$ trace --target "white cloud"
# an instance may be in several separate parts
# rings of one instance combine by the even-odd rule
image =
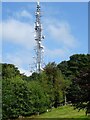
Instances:
[[[31,14],[29,14],[31,13],[26,10],[21,10],[23,11],[20,11],[16,13],[14,13],[14,16],[18,18],[24,17],[27,18],[32,19],[33,18]]]
[[[49,34],[53,39],[54,37],[54,40],[60,44],[62,44],[62,46],[65,46],[69,48],[73,48],[76,47],[77,40],[74,36],[71,31],[70,25],[68,23],[64,22],[60,22],[56,21],[54,24],[50,24],[47,29],[48,29]]]
[[[15,51],[12,53],[7,53],[3,56],[5,56],[3,59],[3,63],[8,63],[13,64],[18,67],[18,68],[20,71],[20,73],[23,73],[28,76],[31,75],[30,69],[31,71],[30,65],[34,65],[33,64],[32,60],[33,62],[32,54],[30,52],[30,51],[22,49],[21,51],[19,50],[20,51]]]
[[[5,61],[17,65],[21,72],[22,73],[29,74],[29,69],[28,71],[25,67],[24,69],[24,65],[28,66],[33,63],[33,59],[32,58],[33,56],[32,51],[35,45],[34,34],[34,30],[33,26],[27,23],[24,23],[14,19],[10,19],[12,20],[3,21],[3,40],[11,42],[23,46],[23,49],[18,51],[14,51],[13,53],[10,52],[6,54]],[[70,51],[71,48],[75,47],[76,44],[75,44],[77,40],[76,40],[74,36],[71,32],[71,29],[69,24],[65,22],[61,22],[54,20],[52,22],[48,23],[47,27],[46,32],[50,34],[46,36],[46,40],[48,36],[49,36],[50,39],[48,40],[52,40],[52,37],[54,41],[60,45],[62,44],[62,47],[60,48],[53,48],[52,51],[49,47],[45,49],[45,59],[47,63],[50,61],[57,61],[57,58],[59,62],[59,59],[62,60],[69,56],[71,54]],[[51,21],[50,19],[49,21]],[[53,47],[55,47],[54,45]],[[51,42],[52,44],[52,41]]]
[[[6,58],[3,59],[3,63],[13,64],[17,67],[18,67],[19,70],[21,74],[23,74],[29,76],[32,74],[30,70],[30,68],[29,63],[33,61],[31,60],[30,59],[31,56],[26,55],[26,56],[22,54],[22,52],[18,51],[21,53],[18,54],[14,54],[16,53],[12,54],[12,53],[6,54]],[[22,66],[26,65],[27,67],[26,68]],[[27,53],[26,52],[26,54],[27,54]],[[29,60],[30,60],[30,61],[29,62]]]
[[[69,59],[69,55],[70,56],[72,55],[74,50],[77,48],[78,48],[79,44],[78,40],[74,35],[72,31],[72,27],[70,25],[67,21],[59,21],[53,18],[51,19],[53,20],[49,19],[44,21],[44,23],[46,26],[45,25],[46,29],[45,27],[46,33],[46,40],[48,41],[49,39],[49,44],[50,46],[51,47],[47,46],[48,42],[47,43],[46,46],[45,51],[45,55],[47,63],[50,61],[53,61],[60,62],[60,61]]]
[[[10,19],[12,20],[3,21],[2,25],[3,29],[2,31],[3,33],[2,32],[3,36],[3,40],[13,42],[11,43],[15,43],[23,46],[29,49],[32,49],[34,44],[34,33],[33,26],[27,23],[25,23],[18,21],[14,19]]]
[[[34,30],[33,25],[25,22],[22,22],[18,20],[12,19],[8,19],[7,21],[3,21],[3,40],[7,42],[9,41],[9,42],[22,46],[22,50],[11,52],[6,53],[4,57],[5,57],[5,62],[14,64],[18,67],[21,72],[21,73],[25,73],[27,75],[31,74],[28,69],[23,66],[28,66],[33,63],[33,58],[32,60],[33,55],[32,52],[35,45],[34,34]],[[65,22],[62,22],[57,20],[53,20],[53,17],[51,21],[51,19],[47,20],[50,22],[44,24],[48,27],[45,29],[48,36],[46,36],[46,39],[49,38],[49,40],[52,40],[60,45],[62,45],[62,48],[53,48],[53,50],[52,51],[49,47],[45,49],[45,59],[48,58],[47,62],[52,61],[56,61],[56,59],[64,59],[71,54],[70,49],[76,46],[76,39],[72,33],[69,23]],[[18,18],[21,17],[26,17],[30,18],[32,17],[25,9],[24,11],[17,13]],[[48,21],[43,20],[46,22]],[[51,42],[52,44],[52,41]]]
[[[58,62],[69,59],[69,56],[72,55],[72,51],[71,53],[70,49],[66,48],[59,48],[51,50],[51,49],[46,48],[45,51],[45,57],[46,63],[56,61],[54,62]]]
[[[6,53],[4,53],[3,60],[3,64],[4,62],[13,64],[18,67],[21,72],[21,73],[25,73],[26,75],[30,75],[32,74],[28,71],[30,71],[29,64],[33,64],[33,55],[34,49],[33,51],[35,44],[34,35],[34,31],[33,33],[34,29],[33,26],[27,23],[24,23],[14,19],[9,20],[11,19],[7,20],[8,21],[3,21],[3,41],[7,43],[8,43],[9,40],[11,46],[12,43],[22,46],[23,46],[21,50],[20,49],[16,49],[20,46],[17,46],[17,48],[13,48],[15,50],[11,51],[10,51]]]
[[[10,62],[8,63],[13,63],[13,64],[18,66],[22,66],[23,62],[23,60],[20,56],[13,54],[15,55],[11,54],[7,54],[5,59],[8,59],[6,60]]]
[[[2,59],[5,61],[9,61],[9,63],[12,63],[16,65],[22,67],[20,66],[27,65],[31,64],[33,60],[31,51],[23,49],[22,50],[16,51],[12,52],[14,53],[10,52],[5,54],[6,57]]]
[[[49,55],[50,58],[54,58],[54,59],[58,56],[59,57],[60,55],[60,57],[63,56],[64,56],[65,52],[63,49],[57,49],[51,50],[47,48],[45,52],[46,52],[46,55]]]
[[[31,70],[26,70],[22,68],[19,68],[21,74],[22,74],[29,76],[33,74],[29,71]]]

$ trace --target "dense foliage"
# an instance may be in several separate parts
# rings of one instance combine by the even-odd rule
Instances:
[[[63,99],[63,95],[62,86],[64,84],[64,80],[62,75],[58,69],[55,68],[57,67],[55,63],[49,63],[45,68],[45,70],[39,74],[35,73],[33,73],[33,75],[29,77],[28,77],[24,75],[20,74],[19,70],[14,65],[10,64],[3,64],[2,67],[2,89],[2,99],[3,103],[2,107],[3,117],[4,120],[10,118],[17,118],[20,116],[28,116],[41,113],[46,112],[47,109],[51,109],[53,106],[56,107],[58,106]],[[49,74],[47,72],[48,70]]]
[[[89,113],[90,113],[90,69],[86,70],[85,70],[80,73],[80,75],[79,75],[75,78],[72,80],[72,85],[71,83],[69,90],[68,88],[68,92],[67,96],[69,101],[71,101],[71,102],[75,107],[76,108],[80,109],[78,110],[82,109],[86,109],[86,114]]]
[[[3,101],[2,107],[3,119],[16,118],[18,118],[20,116],[29,116],[35,114],[39,114],[47,111],[47,109],[52,109],[52,107],[53,107],[57,108],[58,106],[63,105],[70,101],[76,108],[80,108],[80,109],[84,108],[88,109],[89,107],[88,108],[90,101],[89,97],[90,95],[90,80],[89,82],[90,74],[90,55],[87,55],[81,54],[79,55],[77,54],[70,57],[70,60],[61,62],[59,65],[55,64],[55,62],[47,64],[44,69],[40,74],[36,73],[33,73],[32,76],[30,76],[28,77],[23,74],[20,74],[18,68],[11,64],[5,64],[0,64],[0,69],[2,65],[2,103]]]
[[[80,72],[80,71],[84,71],[83,70],[88,68],[90,65],[90,54],[84,55],[86,54],[77,54],[70,56],[70,60],[66,61],[62,61],[59,65],[58,63],[58,67],[62,72],[64,76],[65,77],[69,79],[73,79],[74,78],[81,73]]]
[[[90,112],[90,56],[88,53],[87,55],[81,54],[80,55],[78,54],[75,55],[71,56],[69,61],[64,61],[59,64],[58,67],[62,72],[63,73],[65,78],[67,78],[71,80],[71,85],[70,85],[68,89],[67,87],[67,100],[71,102],[75,107],[76,108],[80,109],[78,110],[82,109],[86,109],[86,113],[87,111]]]

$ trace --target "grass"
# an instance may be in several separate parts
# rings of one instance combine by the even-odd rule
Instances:
[[[69,106],[64,106],[57,108],[53,108],[52,111],[44,113],[38,116],[34,116],[34,118],[77,118],[75,119],[79,118],[85,118],[83,120],[89,119],[89,117],[85,116],[85,112],[86,111],[82,110],[78,112],[78,110],[74,110],[73,107]],[[79,120],[80,120],[81,119],[79,119]]]
[[[74,108],[69,105],[67,106],[63,106],[58,108],[54,108],[50,111],[39,115],[34,116],[36,115],[28,117],[27,117],[23,119],[16,119],[19,120],[32,120],[30,119],[35,120],[40,120],[38,119],[43,120],[50,120],[46,118],[55,118],[51,120],[90,120],[90,117],[89,117],[85,115],[85,111],[83,110],[82,110],[78,112],[79,111],[75,109],[74,111]],[[44,119],[39,119],[42,118]]]

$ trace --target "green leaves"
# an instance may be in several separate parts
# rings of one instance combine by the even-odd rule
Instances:
[[[47,93],[45,91],[46,87],[45,89],[43,88],[41,82],[37,80],[36,82],[36,80],[30,81],[24,80],[22,79],[22,75],[21,75],[18,73],[17,75],[15,72],[16,67],[15,69],[14,65],[12,70],[12,65],[6,65],[5,63],[5,66],[3,65],[4,66],[3,71],[3,76],[2,89],[3,87],[2,91],[3,93],[2,99],[3,97],[2,101],[3,101],[2,107],[3,111],[3,118],[4,120],[9,118],[13,119],[14,118],[18,118],[20,116],[29,116],[33,114],[36,114],[38,112],[40,113],[45,112],[49,105],[49,97],[47,97]],[[43,77],[38,77],[41,79],[43,79]]]
[[[27,84],[25,80],[24,82],[20,77],[21,76],[16,76],[16,77],[9,79],[11,78],[4,79],[3,82],[2,87],[4,88],[2,89],[3,95],[2,93],[3,97],[2,95],[3,101],[2,99],[3,103],[2,107],[3,109],[3,117],[4,119],[11,118],[15,118],[24,113],[26,109],[31,110],[27,107],[28,105],[27,101],[28,99],[29,94],[30,96],[29,91],[27,88]]]
[[[31,83],[30,81],[28,85],[31,92],[31,98],[32,102],[33,114],[36,114],[38,111],[40,113],[45,112],[48,107],[48,100],[49,102],[47,95],[44,90],[42,86],[41,86],[39,81],[32,81]]]
[[[85,70],[80,73],[80,75],[79,75],[75,78],[74,79],[72,82],[72,83],[69,89],[68,90],[68,100],[70,100],[74,106],[80,110],[81,109],[87,109],[85,110],[89,109],[90,110],[89,104],[90,102],[90,69],[86,70]]]
[[[11,64],[2,64],[2,77],[4,78],[5,76],[6,80],[8,78],[12,78],[18,75],[20,75],[20,73],[18,69],[18,68]]]
[[[72,79],[81,73],[79,72],[85,69],[90,68],[90,54],[84,55],[86,54],[76,54],[71,56],[70,55],[70,60],[61,62],[59,65],[58,63],[58,67],[62,72],[66,79]]]
[[[47,64],[43,71],[39,74],[35,73],[32,74],[32,76],[28,77],[23,74],[20,74],[18,68],[11,64],[0,64],[0,68],[2,71],[2,78],[1,76],[2,82],[2,98],[3,118],[4,120],[7,119],[12,118],[10,119],[17,118],[20,116],[29,116],[33,114],[42,113],[46,111],[47,109],[51,109],[53,106],[57,108],[60,104],[64,104],[66,102],[66,98],[72,102],[76,107],[77,108],[81,109],[84,108],[88,109],[88,107],[90,100],[90,74],[90,55],[79,54],[81,55],[76,54],[76,55],[71,56],[69,61],[64,61],[57,65],[55,62]],[[3,66],[3,70],[2,68]]]
[[[65,83],[64,85],[65,81],[61,72],[55,63],[54,61],[53,63],[49,63],[45,68],[45,71],[43,72],[45,72],[47,76],[47,80],[48,82],[47,83],[49,87],[49,93],[48,93],[50,97],[50,100],[52,104],[51,106],[53,106],[57,108],[60,104],[63,100],[64,102],[63,94],[64,88],[62,87],[65,87]]]

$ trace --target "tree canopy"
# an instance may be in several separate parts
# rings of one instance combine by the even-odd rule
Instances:
[[[56,108],[61,105],[65,105],[65,102],[69,103],[70,101],[74,107],[78,109],[82,109],[85,108],[86,110],[90,109],[90,80],[89,82],[90,76],[90,56],[88,53],[87,55],[81,54],[76,54],[71,56],[70,55],[70,60],[66,61],[62,61],[61,63],[57,64],[55,62],[49,63],[45,66],[44,70],[39,74],[38,73],[34,73],[30,76],[28,78],[25,74],[20,74],[20,72],[17,67],[12,64],[0,64],[0,68],[2,75],[0,82],[1,82],[2,79],[2,106],[3,120],[13,118],[17,118],[20,116],[29,116],[35,114],[39,114],[44,112],[48,109],[52,109],[52,106]]]
[[[86,109],[86,111],[89,110],[90,112],[90,69],[87,70],[83,71],[78,76],[72,80],[72,85],[71,83],[69,90],[68,88],[68,92],[67,96],[69,101],[71,101],[71,102],[75,107],[76,108],[80,109],[78,110],[82,109]]]

